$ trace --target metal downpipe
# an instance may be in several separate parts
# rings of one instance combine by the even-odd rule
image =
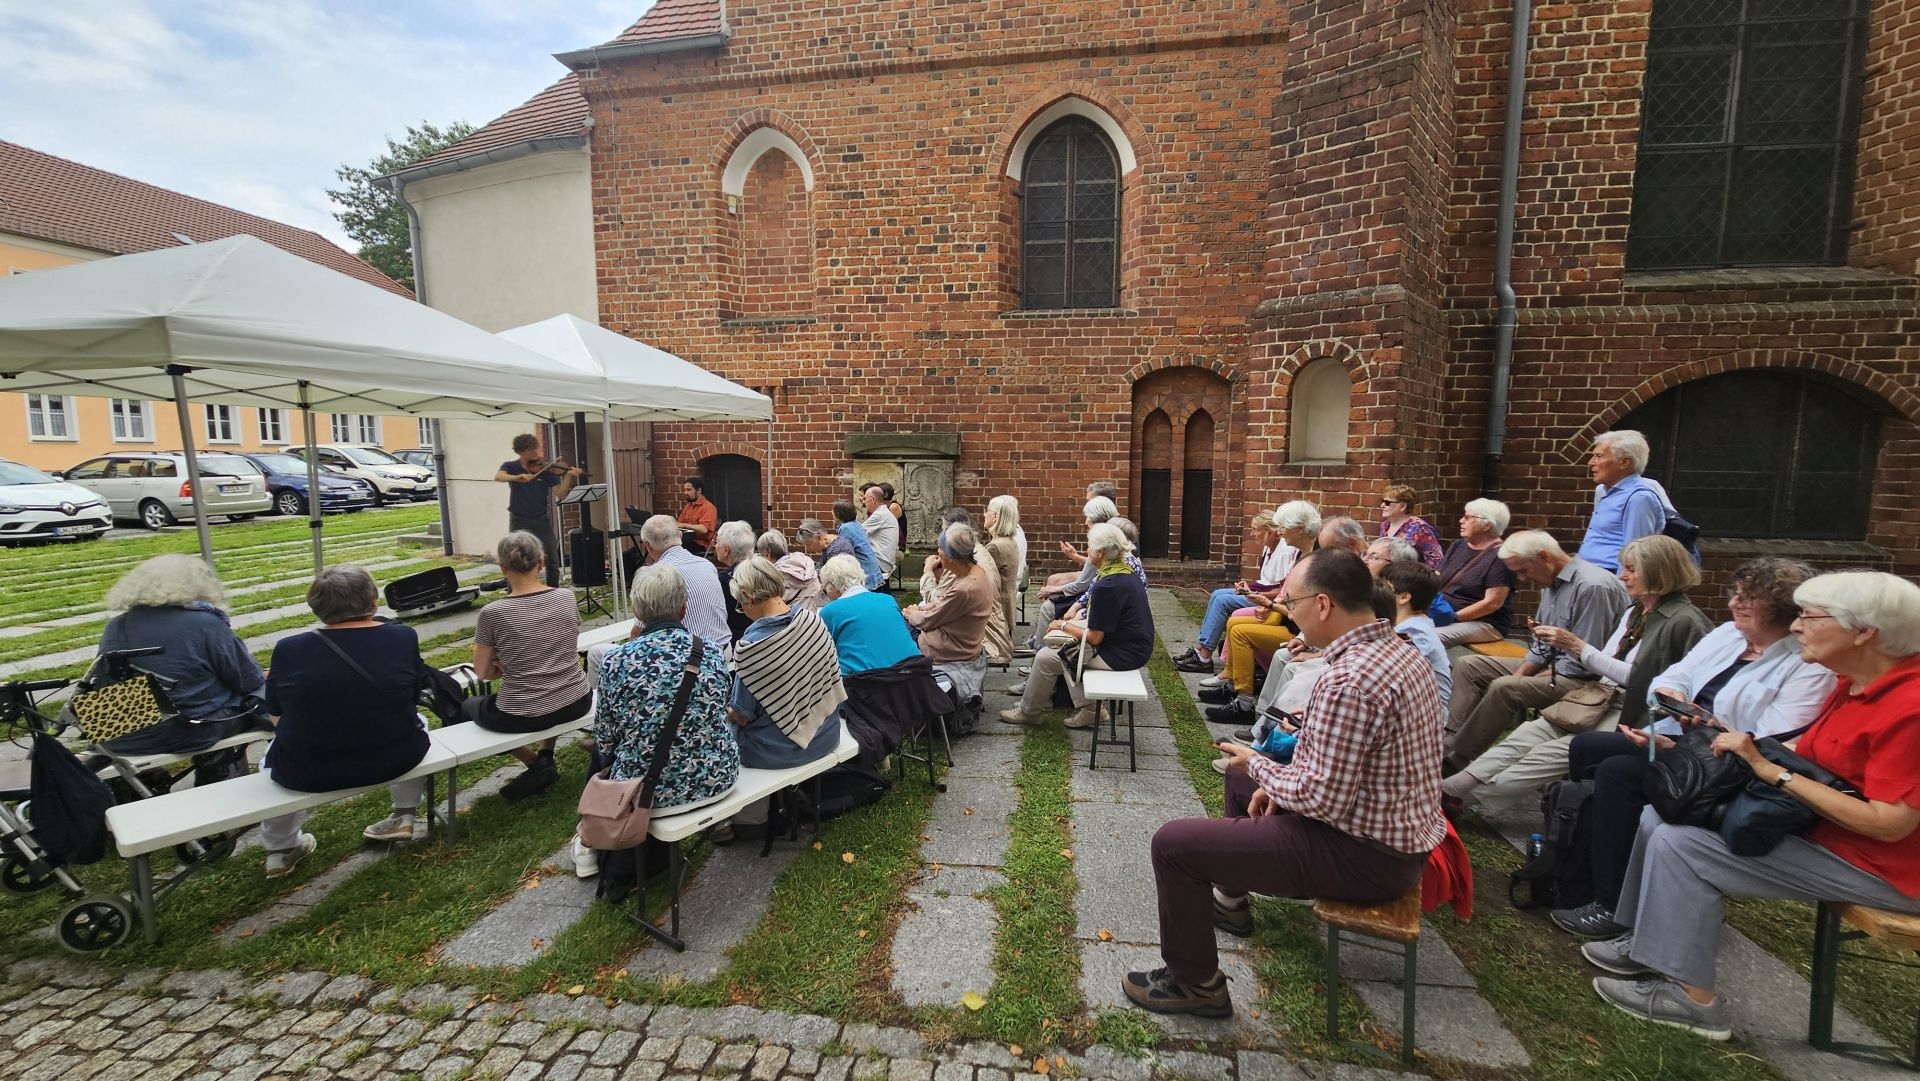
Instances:
[[[1526,90],[1526,64],[1529,42],[1530,0],[1514,0],[1512,21],[1494,273],[1498,307],[1495,329],[1494,359],[1486,423],[1486,446],[1482,478],[1482,494],[1497,498],[1500,490],[1499,474],[1506,434],[1514,339],[1517,320],[1517,300],[1511,279],[1519,165]]]

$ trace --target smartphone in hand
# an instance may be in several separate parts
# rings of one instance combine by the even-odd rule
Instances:
[[[1695,704],[1664,693],[1656,692],[1655,698],[1659,712],[1664,713],[1678,721],[1684,726],[1691,726],[1714,721],[1712,715]]]

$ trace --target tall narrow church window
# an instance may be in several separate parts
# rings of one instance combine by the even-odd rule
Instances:
[[[1109,138],[1089,121],[1073,116],[1051,126],[1033,142],[1023,167],[1021,220],[1022,306],[1028,309],[1096,308],[1118,305],[1120,171],[1118,159]]]

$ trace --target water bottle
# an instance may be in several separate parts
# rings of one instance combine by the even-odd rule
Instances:
[[[1529,835],[1525,850],[1526,858],[1529,863],[1534,860],[1540,855],[1544,842],[1543,834],[1535,832]]]

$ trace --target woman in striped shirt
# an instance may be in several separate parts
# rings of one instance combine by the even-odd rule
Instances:
[[[501,539],[496,558],[510,585],[508,595],[483,607],[475,629],[474,666],[480,678],[499,681],[498,693],[469,699],[465,706],[466,718],[486,729],[503,732],[538,732],[586,715],[592,709],[593,689],[578,661],[577,642],[580,625],[577,604],[572,591],[544,585],[545,552],[538,537],[519,530]],[[510,752],[528,768],[500,790],[507,799],[525,798],[543,792],[558,779],[553,757],[554,739],[544,741],[537,752],[528,746]]]

